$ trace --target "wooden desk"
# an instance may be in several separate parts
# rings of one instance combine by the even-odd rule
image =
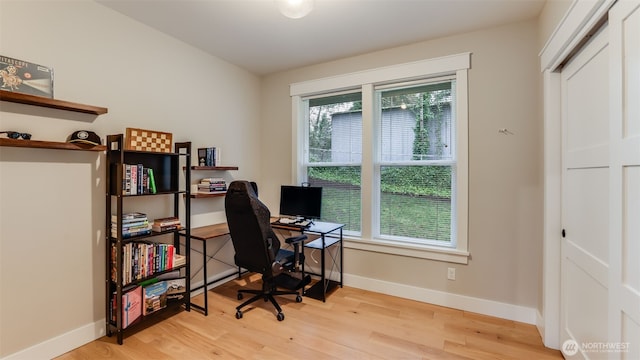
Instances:
[[[209,282],[207,280],[207,263],[209,259],[207,253],[207,244],[208,240],[217,239],[229,235],[229,230],[226,223],[220,223],[191,229],[191,240],[197,240],[202,241],[203,265],[203,285],[199,286],[200,287],[190,289],[190,291],[195,291],[204,288],[204,306],[191,303],[191,306],[199,310],[203,311],[204,315],[208,316],[208,285],[235,275],[235,274],[226,275]],[[238,267],[238,276],[241,276],[241,269]],[[214,258],[216,254],[213,254],[210,258]]]

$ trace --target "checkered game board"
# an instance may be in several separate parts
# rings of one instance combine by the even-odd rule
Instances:
[[[157,152],[164,152],[168,153],[172,152],[172,134],[168,133],[142,129],[131,128],[127,128],[126,131],[125,149],[128,150],[142,151]]]

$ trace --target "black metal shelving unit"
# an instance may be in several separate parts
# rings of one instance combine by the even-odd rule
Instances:
[[[163,309],[142,316],[126,327],[123,326],[123,295],[126,289],[148,282],[165,273],[179,271],[179,279],[184,278],[185,292],[182,298],[173,302],[169,308],[181,307],[190,312],[190,249],[191,245],[190,224],[190,172],[191,142],[174,143],[175,153],[133,151],[124,149],[124,136],[120,134],[107,136],[106,194],[106,219],[105,223],[106,263],[105,283],[106,287],[106,331],[108,336],[116,335],[118,343],[122,345],[125,332],[136,328],[137,324],[142,323],[151,318],[157,318],[156,314],[169,310]],[[173,213],[165,215],[181,218],[182,230],[177,229],[126,238],[122,236],[124,202],[134,201],[138,198],[150,196],[173,197]],[[184,255],[186,259],[185,264],[158,272],[147,277],[124,283],[124,247],[129,243],[147,242],[166,243],[168,236],[173,236],[172,243],[178,254]],[[123,164],[141,164],[146,168],[153,169],[156,187],[156,192],[128,196],[123,190],[123,181],[124,177]],[[112,215],[116,215],[117,228],[115,237],[111,235]],[[184,216],[180,217],[180,201],[184,201]],[[180,176],[184,176],[184,182],[180,181]],[[115,321],[111,317],[115,311]],[[180,170],[186,165],[186,171]],[[181,238],[185,243],[181,247]],[[144,212],[144,208],[136,211]],[[148,219],[151,223],[154,219]],[[144,307],[144,295],[142,301]]]

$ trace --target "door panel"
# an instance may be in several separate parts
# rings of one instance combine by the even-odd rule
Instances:
[[[575,247],[590,256],[596,258],[606,266],[608,259],[608,244],[606,240],[608,236],[608,221],[609,193],[608,189],[609,177],[608,168],[599,167],[597,168],[571,168],[566,173],[565,182],[571,185],[566,187],[565,198],[566,202],[572,205],[571,211],[567,212],[563,222],[568,235],[567,240]],[[595,271],[600,269],[592,269]]]
[[[611,24],[610,40],[612,59],[611,97],[612,101],[610,141],[613,150],[611,184],[611,221],[614,225],[609,236],[617,241],[610,247],[612,269],[610,277],[609,337],[629,344],[628,349],[620,354],[622,359],[640,359],[640,191],[640,0],[626,0],[617,2],[610,12],[609,17]]]
[[[561,342],[572,339],[579,344],[593,342],[606,342],[608,338],[607,330],[609,299],[609,183],[609,72],[608,31],[605,25],[563,69],[561,75],[563,135],[563,187],[562,224],[566,232],[561,248]],[[572,358],[605,358],[606,354],[580,352]]]

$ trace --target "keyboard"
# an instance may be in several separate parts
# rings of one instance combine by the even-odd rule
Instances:
[[[312,222],[311,220],[304,220],[288,218],[281,218],[276,221],[276,223],[277,223],[294,227],[302,228],[306,228],[309,227]]]

